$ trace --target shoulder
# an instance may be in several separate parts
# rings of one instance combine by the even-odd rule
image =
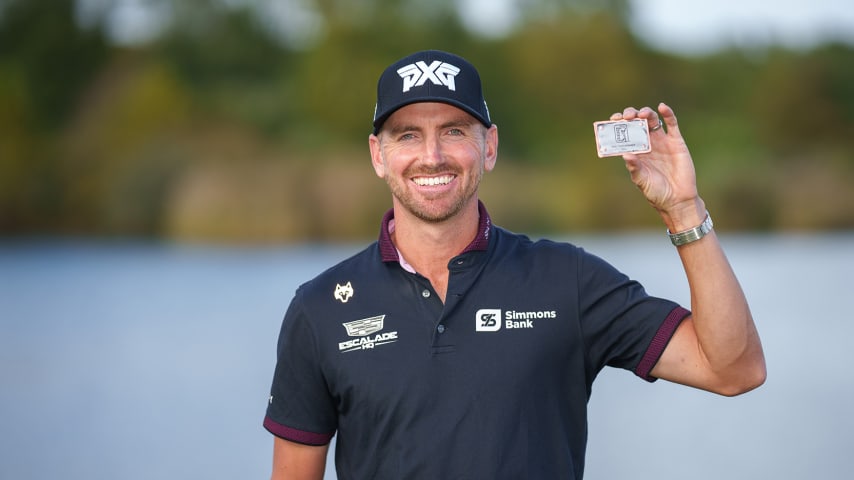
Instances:
[[[545,272],[553,272],[558,271],[565,275],[574,275],[581,279],[587,278],[608,277],[622,277],[621,273],[611,264],[602,258],[571,242],[549,239],[542,239],[532,240],[526,235],[515,233],[497,226],[493,230],[493,236],[494,244],[492,258],[511,266],[517,261],[523,268],[535,268]]]
[[[356,254],[332,266],[298,288],[289,308],[295,315],[318,328],[327,327],[337,329],[346,321],[370,317],[385,309],[392,302],[402,301],[411,286],[406,277],[411,275],[401,268],[397,262],[384,262],[378,244],[375,242]]]
[[[495,252],[500,255],[517,255],[542,257],[551,258],[575,258],[585,253],[583,249],[569,242],[546,239],[542,239],[532,240],[526,235],[513,232],[503,228],[495,226],[493,229],[493,239],[495,246]]]
[[[345,303],[349,283],[352,290],[352,278],[357,277],[361,278],[372,275],[375,270],[383,264],[379,254],[377,243],[374,242],[362,250],[328,268],[313,278],[300,285],[297,290],[296,297],[308,300],[319,296],[328,297],[345,297]]]

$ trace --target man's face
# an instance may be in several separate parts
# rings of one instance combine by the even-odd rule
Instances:
[[[466,112],[448,104],[423,102],[402,107],[387,119],[378,135],[370,138],[372,162],[378,176],[386,180],[393,195],[395,207],[401,207],[419,219],[430,222],[440,222],[451,218],[476,198],[477,189],[484,171],[490,171],[494,167],[497,154],[497,129],[494,125],[488,129]]]

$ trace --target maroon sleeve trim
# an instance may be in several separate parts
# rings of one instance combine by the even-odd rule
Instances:
[[[262,425],[271,433],[284,439],[307,445],[320,446],[328,444],[334,435],[334,433],[325,434],[321,434],[299,430],[279,424],[266,416]]]
[[[647,381],[653,382],[657,379],[649,374],[658,361],[677,328],[683,320],[692,313],[686,309],[681,307],[676,307],[667,316],[660,326],[644,355],[635,370],[635,374]]]

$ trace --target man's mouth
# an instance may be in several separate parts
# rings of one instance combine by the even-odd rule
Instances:
[[[446,185],[452,182],[455,176],[451,175],[442,175],[444,176],[428,177],[419,177],[413,178],[413,182],[420,186],[429,186]]]

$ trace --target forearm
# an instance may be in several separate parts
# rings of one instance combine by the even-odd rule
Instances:
[[[714,231],[714,230],[700,240],[677,247],[690,287],[693,328],[695,332],[699,362],[703,362],[710,373],[711,388],[722,393],[738,393],[753,388],[764,381],[765,369],[761,343],[744,293]],[[692,206],[678,213],[661,214],[672,233],[701,224],[707,212],[701,199],[697,199]]]
[[[273,466],[271,480],[322,480],[324,475],[328,445],[320,446],[311,446],[294,443],[274,436]]]

